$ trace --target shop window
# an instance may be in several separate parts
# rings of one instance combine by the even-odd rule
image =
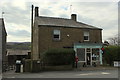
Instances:
[[[77,52],[78,60],[81,61],[85,61],[85,49],[83,48],[77,48]]]
[[[96,61],[96,54],[92,54],[92,60],[95,61]]]
[[[99,49],[97,48],[93,49],[92,50],[92,60],[94,61],[98,61],[99,59]]]

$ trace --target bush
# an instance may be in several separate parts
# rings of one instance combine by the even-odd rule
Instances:
[[[103,54],[105,62],[111,66],[112,64],[113,66],[113,61],[120,61],[120,46],[108,46],[110,47],[105,47],[105,53]]]
[[[74,63],[75,53],[73,49],[65,49],[61,48],[63,49],[49,49],[48,51],[44,52],[42,56],[42,61],[43,59],[44,63],[47,63],[49,65],[66,65],[73,64]]]

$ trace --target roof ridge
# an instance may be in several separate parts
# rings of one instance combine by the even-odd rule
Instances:
[[[91,27],[101,29],[101,28],[96,27],[92,25],[82,22],[78,22],[77,20],[77,23],[85,25]]]
[[[71,20],[73,19],[63,18],[58,17],[54,17],[42,16],[37,16],[43,18],[48,18],[59,19]]]

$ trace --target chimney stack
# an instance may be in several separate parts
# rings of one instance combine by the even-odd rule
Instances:
[[[71,17],[72,20],[77,21],[76,18],[77,15],[76,14],[72,14]]]
[[[39,15],[39,8],[37,7],[35,7],[35,17],[38,17]]]

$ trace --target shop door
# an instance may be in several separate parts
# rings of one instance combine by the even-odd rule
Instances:
[[[87,65],[91,65],[91,54],[89,53],[87,53],[86,57],[87,61]]]
[[[87,65],[91,65],[91,57],[92,49],[90,48],[86,48],[86,63]]]

